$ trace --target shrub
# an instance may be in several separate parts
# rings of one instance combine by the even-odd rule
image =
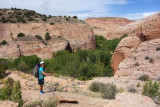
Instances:
[[[147,81],[151,79],[150,78],[147,74],[144,74],[140,76],[139,79],[139,80],[143,81]]]
[[[152,57],[149,61],[149,63],[154,63],[152,62],[154,61]]]
[[[26,35],[22,33],[20,33],[16,36],[19,37],[24,37]]]
[[[12,90],[11,99],[12,101],[17,102],[20,104],[18,105],[22,105],[22,101],[21,90],[20,82],[18,81],[16,81],[13,86]]]
[[[2,42],[2,46],[3,45],[7,44],[6,40],[3,40]]]
[[[137,92],[137,91],[134,86],[129,86],[128,88],[128,92],[134,93]]]
[[[44,21],[47,21],[47,18],[45,17],[41,19]]]
[[[137,85],[136,86],[136,87],[140,87],[141,86],[139,81]]]
[[[149,60],[149,57],[147,56],[144,58],[147,60]]]
[[[19,70],[23,72],[27,72],[25,73],[29,72],[30,68],[30,66],[23,61],[24,62],[20,62],[18,65],[18,70]]]
[[[21,70],[27,73],[31,73],[26,71],[30,71],[33,67],[34,68],[35,65],[39,62],[40,62],[41,59],[35,55],[30,55],[32,56],[20,56],[20,57],[15,59],[13,63],[15,67],[19,70]]]
[[[51,22],[50,25],[54,25],[54,22]]]
[[[160,47],[158,47],[157,46],[156,51],[160,51]]]
[[[153,99],[157,97],[157,96],[160,97],[159,94],[158,90],[159,92],[159,84],[156,82],[152,83],[152,81],[148,81],[150,82],[146,82],[143,87],[142,94],[150,97]]]
[[[40,40],[42,40],[42,37],[39,35],[35,35],[36,38]]]
[[[0,88],[0,100],[8,100],[6,99],[19,103],[19,107],[20,106],[22,105],[22,101],[21,90],[20,82],[18,81],[15,82],[12,78],[8,78],[4,83],[4,87],[2,88]]]
[[[77,16],[73,16],[73,18],[78,19],[78,17]]]
[[[50,34],[47,32],[45,35],[45,40],[50,40],[51,38]]]
[[[0,78],[4,77],[4,76],[6,72],[5,69],[6,71],[6,65],[1,63],[0,64]]]
[[[100,91],[102,98],[107,99],[115,99],[115,96],[117,92],[116,86],[112,84],[109,83],[101,87]]]
[[[90,86],[89,85],[89,90],[93,91],[94,92],[100,92],[101,87],[105,85],[105,84],[98,82],[92,82]]]
[[[139,66],[139,63],[137,62],[133,65],[135,66]]]

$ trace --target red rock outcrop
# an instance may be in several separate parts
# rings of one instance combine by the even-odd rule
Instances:
[[[118,66],[120,63],[122,61],[130,55],[141,42],[140,38],[135,36],[130,36],[126,37],[123,39],[121,41],[118,45],[112,57],[111,62],[111,66],[114,70],[114,74],[117,70]]]
[[[114,39],[118,37],[116,37],[110,36],[109,33],[114,32],[114,29],[118,28],[118,27],[126,25],[132,22],[133,22],[133,21],[123,18],[88,18],[90,19],[86,19],[85,22],[86,23],[87,23],[91,26],[92,26],[94,33],[94,34],[99,35],[101,35],[107,38],[108,39]]]
[[[160,13],[158,13],[154,15],[148,17],[135,22],[129,24],[124,26],[121,26],[114,30],[115,31],[111,33],[110,32],[111,36],[119,37],[123,35],[123,34],[134,35],[132,36],[133,38],[129,37],[128,39],[128,37],[122,40],[117,47],[112,57],[112,62],[111,66],[114,70],[114,74],[116,72],[119,65],[121,61],[122,61],[126,58],[131,55],[134,49],[139,47],[138,45],[142,42],[148,41],[154,39],[160,38]],[[135,37],[134,38],[133,36],[137,36]]]

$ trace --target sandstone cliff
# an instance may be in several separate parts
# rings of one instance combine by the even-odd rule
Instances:
[[[87,49],[87,50],[91,49],[95,49],[95,42],[94,35],[92,30],[88,25],[80,23],[73,24],[71,23],[56,23],[53,25],[48,24],[50,23],[30,23],[24,24],[18,23],[14,24],[9,23],[5,24],[0,24],[0,41],[5,40],[9,43],[6,45],[0,46],[1,50],[0,54],[1,53],[0,57],[5,57],[5,58],[9,57],[13,57],[14,58],[18,56],[19,56],[18,50],[16,44],[20,45],[20,50],[22,50],[22,54],[24,55],[28,55],[35,54],[42,58],[51,58],[53,52],[57,51],[58,50],[65,50],[69,43],[69,45],[73,52],[74,50],[75,52],[76,48]],[[26,41],[14,41],[17,40],[17,34],[22,33],[30,37],[34,37],[36,35],[40,35],[44,40],[45,38],[45,34],[48,32],[51,36],[53,38],[59,38],[63,39],[63,42],[56,39],[47,41],[45,41],[49,44],[46,46],[42,43],[39,41],[34,40],[32,41],[33,38]],[[44,54],[45,53],[48,55],[44,56]]]
[[[105,37],[107,38],[105,39],[113,39],[118,38],[113,36],[109,33],[113,33],[115,29],[121,26],[124,26],[132,22],[133,22],[133,21],[123,18],[109,18],[105,17],[107,18],[90,18],[85,20],[85,22],[89,24],[91,27],[92,25],[93,30],[96,35],[101,35]]]
[[[112,57],[111,66],[114,70],[114,74],[116,72],[119,65],[121,61],[125,60],[124,59],[129,57],[134,53],[135,49],[139,47],[143,42],[153,40],[151,39],[156,39],[160,38],[160,13],[157,13],[157,14],[150,16],[135,22],[129,24],[124,26],[118,27],[120,28],[115,29],[114,33],[111,34],[112,36],[119,37],[124,34],[132,35],[128,37],[127,37],[120,42],[115,51]],[[156,48],[156,45],[155,47],[152,48]]]
[[[160,37],[160,12],[158,13],[157,13],[153,15],[149,16],[145,18],[134,22],[127,25],[118,27],[115,30],[114,28],[114,32],[112,31],[107,34],[114,38],[119,37],[125,34],[136,36],[140,36],[140,35],[142,32],[144,36],[145,34],[145,39],[148,40],[155,39]]]

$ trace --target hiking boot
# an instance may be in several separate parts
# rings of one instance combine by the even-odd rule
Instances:
[[[40,94],[44,94],[44,92],[42,91],[40,92],[38,93]]]

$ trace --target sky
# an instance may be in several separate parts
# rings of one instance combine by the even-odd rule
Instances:
[[[137,20],[148,16],[154,14],[158,12],[160,12],[160,0],[0,0],[0,8],[9,8],[14,7],[18,8],[25,9],[33,10],[39,13],[48,15],[57,16],[78,16],[78,18],[83,20],[87,18],[94,17],[122,17],[127,18],[133,20]]]

